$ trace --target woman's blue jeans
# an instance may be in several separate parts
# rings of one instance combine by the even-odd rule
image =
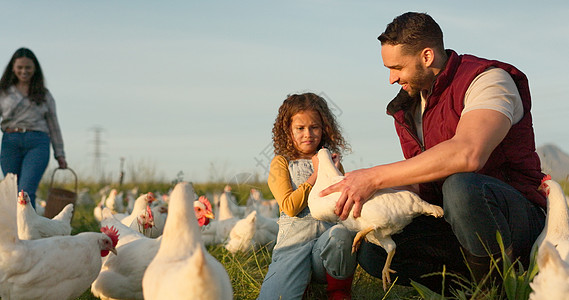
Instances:
[[[468,275],[461,250],[465,250],[476,256],[487,257],[491,254],[499,253],[500,249],[496,239],[496,231],[500,232],[505,247],[512,246],[514,257],[519,257],[521,262],[527,267],[532,245],[543,228],[545,221],[545,214],[542,209],[525,198],[522,194],[506,183],[491,177],[474,173],[458,173],[448,177],[442,186],[444,220],[426,216],[419,216],[400,233],[392,236],[397,246],[391,267],[399,278],[397,284],[409,284],[409,279],[440,288],[441,278],[434,276],[420,278],[422,275],[442,271],[444,264],[449,271]],[[364,243],[358,254],[358,261],[364,270],[376,277],[381,277],[381,270],[387,254],[382,248],[370,243]]]
[[[20,133],[3,133],[0,155],[0,163],[4,176],[10,173],[16,174],[18,181],[18,189],[27,192],[30,197],[31,202],[35,209],[36,190],[49,162],[50,150],[50,139],[47,133],[35,131]]]

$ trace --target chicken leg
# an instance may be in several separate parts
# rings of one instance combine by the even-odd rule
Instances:
[[[374,227],[368,227],[358,232],[354,238],[352,246],[352,254],[356,252],[359,248],[363,239],[364,239],[367,234],[375,229]]]
[[[390,266],[395,253],[395,249],[393,249],[393,250],[387,253],[387,256],[386,261],[382,270],[382,278],[383,288],[385,292],[387,289],[387,283],[391,284],[390,273],[395,273],[397,272],[391,269],[390,270]]]
[[[382,243],[373,236],[372,240],[376,240],[376,243],[373,243],[379,245],[386,249],[387,255],[386,261],[382,270],[382,283],[384,291],[388,290],[387,289],[387,283],[391,284],[390,273],[396,273],[396,271],[390,269],[391,262],[395,254],[395,245],[391,239],[385,239]],[[371,232],[376,229],[371,226],[367,228],[358,232],[354,238],[352,249],[352,253],[355,253],[359,248],[363,239]]]

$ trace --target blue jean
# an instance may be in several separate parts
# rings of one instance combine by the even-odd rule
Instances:
[[[47,133],[34,131],[20,133],[3,133],[0,155],[0,163],[4,176],[10,173],[16,174],[18,181],[18,189],[23,190],[29,194],[32,205],[35,209],[36,190],[49,162],[50,150],[50,139]]]
[[[305,209],[295,217],[290,217],[283,213],[279,219],[279,231],[276,244],[272,254],[272,260],[262,286],[258,299],[301,299],[306,288],[311,281],[326,283],[326,273],[337,279],[344,279],[353,275],[357,266],[356,256],[351,254],[351,246],[355,233],[350,231],[342,225],[335,225],[314,219],[310,214],[309,209]]]
[[[444,220],[425,216],[416,217],[401,233],[392,236],[397,246],[391,266],[399,277],[397,284],[409,284],[409,278],[429,286],[440,286],[441,280],[433,276],[421,278],[424,274],[442,271],[442,266],[446,265],[447,270],[468,275],[462,254],[461,248],[474,255],[484,257],[489,256],[481,241],[487,246],[492,255],[500,252],[495,233],[500,231],[505,247],[512,246],[514,256],[519,257],[521,262],[527,267],[532,245],[544,226],[545,215],[542,209],[525,198],[522,194],[506,183],[491,177],[474,173],[458,173],[448,177],[442,186]],[[364,243],[358,254],[358,260],[363,269],[375,277],[381,277],[381,268],[387,256],[384,249],[370,243]]]

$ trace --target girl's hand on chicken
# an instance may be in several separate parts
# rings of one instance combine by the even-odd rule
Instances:
[[[340,169],[340,155],[337,153],[332,153],[331,156],[335,166],[338,169]]]
[[[312,172],[316,174],[318,173],[318,163],[319,165],[318,155],[316,154],[311,157],[311,158],[313,166],[314,171]]]
[[[317,155],[313,155],[311,158],[313,166],[313,172],[310,176],[306,181],[308,183],[313,187],[316,181],[318,171],[318,167],[319,161]]]

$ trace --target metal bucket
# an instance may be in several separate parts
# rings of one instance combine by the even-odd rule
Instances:
[[[53,171],[51,179],[50,186],[46,202],[46,206],[44,216],[48,218],[52,218],[58,214],[65,206],[71,203],[75,205],[77,197],[77,175],[72,169],[68,168],[66,170],[69,170],[73,174],[75,183],[74,187],[74,191],[67,190],[62,188],[54,188],[53,186],[55,173],[59,170],[65,170],[65,169],[58,168]]]

